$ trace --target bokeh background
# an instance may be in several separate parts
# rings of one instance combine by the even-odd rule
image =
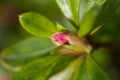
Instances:
[[[54,0],[0,0],[0,53],[6,48],[9,46],[10,46],[16,43],[29,36],[32,36],[24,30],[19,23],[18,16],[19,15],[22,13],[31,11],[33,12],[37,12],[44,15],[50,19],[54,22],[56,22],[56,20],[60,21],[61,17],[60,19],[61,13],[59,9],[58,9],[57,5]],[[6,69],[0,65],[0,80],[11,80],[11,78],[13,74],[14,73]]]
[[[62,12],[61,14],[60,10],[54,0],[0,0],[0,53],[9,46],[10,46],[22,40],[27,37],[32,36],[24,30],[21,26],[18,19],[18,15],[20,15],[22,13],[31,11],[40,13],[47,17],[55,23],[58,22],[64,25],[66,25],[67,22],[64,21],[66,21],[63,17]],[[104,43],[108,42],[113,45],[110,45],[110,48],[114,48],[113,52],[112,63],[114,66],[116,70],[112,70],[117,72],[114,72],[119,74],[115,75],[116,76],[120,76],[119,72],[120,72],[120,54],[120,6],[118,6],[115,11],[115,12],[112,16],[108,14],[107,18],[107,24],[105,24],[106,27],[99,31],[99,33],[97,35],[93,36],[93,38],[99,35],[101,37],[98,37],[95,39],[101,42],[105,42]],[[11,80],[11,78],[14,73],[6,69],[2,66],[0,64],[0,80]],[[120,79],[116,78],[116,80],[118,79],[118,80]],[[105,33],[107,34],[104,35],[104,33]],[[103,35],[101,36],[102,33]],[[108,36],[111,35],[113,36]]]

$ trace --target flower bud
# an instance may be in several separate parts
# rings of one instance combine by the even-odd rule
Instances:
[[[72,33],[68,32],[59,32],[54,34],[53,35],[51,39],[52,39],[52,40],[55,44],[60,46],[61,45],[69,45],[69,47],[65,47],[62,49],[61,50],[62,53],[68,53],[66,54],[70,53],[77,54],[86,53],[90,53],[92,49],[91,44],[90,46],[86,39],[82,38],[79,38],[77,34]],[[80,48],[77,50],[75,50],[76,48]],[[71,45],[72,47],[73,48],[70,47]],[[75,48],[75,49],[71,49],[74,48]]]
[[[51,39],[52,39],[53,42],[57,45],[69,44],[69,43],[66,37],[68,36],[69,32],[59,32],[54,34],[53,34]]]

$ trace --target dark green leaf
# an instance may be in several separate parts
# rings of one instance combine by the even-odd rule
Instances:
[[[61,55],[49,55],[49,56],[38,59],[30,63],[20,72],[12,79],[15,80],[48,80],[48,77],[52,74],[54,74],[60,71],[61,70],[70,63],[70,61],[74,59],[75,57],[76,56]]]
[[[93,34],[91,38],[94,42],[105,43],[115,43],[120,42],[120,36],[117,34],[120,34],[120,23],[119,25],[120,21],[120,15],[116,15],[114,13],[108,21],[106,21],[106,22],[94,35]]]
[[[110,50],[109,50],[105,48],[100,48],[95,50],[92,52],[93,59],[94,58],[98,63],[98,65],[99,63],[101,67],[102,66],[104,68],[108,67],[110,63],[110,60],[111,56],[110,58],[111,54]]]
[[[92,58],[92,57],[89,56],[85,58],[78,58],[72,62],[69,64],[71,65],[69,65],[63,70],[55,75],[54,75],[48,79],[51,80],[109,80],[109,78],[108,77],[98,65]]]
[[[106,1],[103,5],[101,11],[100,11],[96,21],[96,23],[95,27],[97,27],[105,23],[109,20],[111,19],[111,15],[112,17],[115,12],[117,7],[120,2],[120,0],[106,0]]]
[[[24,29],[36,36],[49,38],[49,36],[50,38],[52,34],[58,31],[57,28],[50,20],[43,16],[37,13],[32,12],[28,12],[28,13],[21,14],[19,17],[20,22]]]
[[[93,40],[93,41],[97,42],[106,43],[115,42],[119,42],[120,40],[120,36],[117,34],[120,34],[119,32],[120,32],[119,22],[120,20],[120,16],[116,14],[116,10],[118,6],[118,5],[120,2],[120,0],[114,0],[116,1],[111,0],[107,0],[103,6],[101,10],[102,11],[100,11],[95,23],[94,28],[99,27],[97,26],[103,25],[100,30],[95,33],[97,34],[94,34],[92,38]]]
[[[28,62],[35,58],[47,55],[50,51],[50,50],[54,48],[55,46],[51,41],[51,40],[45,38],[41,38],[31,37],[29,38],[28,38],[10,47],[9,47],[5,50],[3,52],[1,57],[4,62],[8,64],[10,65],[8,66],[16,67],[20,67],[24,65]]]

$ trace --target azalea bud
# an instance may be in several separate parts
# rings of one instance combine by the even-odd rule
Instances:
[[[69,45],[69,47],[65,47],[59,51],[62,53],[66,53],[69,54],[70,53],[75,54],[90,53],[92,49],[92,48],[89,44],[86,39],[82,38],[79,38],[77,34],[72,33],[68,32],[60,32],[53,34],[51,39],[52,39],[53,42],[57,45]],[[75,49],[73,49],[73,46],[74,46]],[[79,48],[77,51],[76,48]],[[71,45],[72,47],[72,48],[70,47]]]
[[[69,32],[59,32],[54,34],[53,34],[51,39],[52,39],[53,42],[57,45],[69,44],[69,43],[66,37],[68,36]]]

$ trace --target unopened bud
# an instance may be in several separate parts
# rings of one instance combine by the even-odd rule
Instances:
[[[53,34],[51,39],[52,39],[53,42],[57,45],[69,44],[69,43],[66,37],[68,36],[69,32],[59,32],[54,34]]]
[[[79,38],[77,34],[72,33],[68,32],[59,32],[54,34],[53,34],[52,38],[51,38],[53,42],[57,45],[67,45],[79,47],[81,48],[81,47],[83,48],[79,50],[81,51],[78,50],[76,51],[74,49],[72,51],[74,51],[76,52],[71,52],[73,53],[76,54],[80,54],[84,52],[85,53],[90,53],[90,52],[92,49],[91,44],[90,46],[86,39],[82,38]],[[64,49],[61,51],[66,50],[64,52],[68,51],[69,52],[67,53],[71,53],[69,51],[71,51],[71,50],[72,49]]]

